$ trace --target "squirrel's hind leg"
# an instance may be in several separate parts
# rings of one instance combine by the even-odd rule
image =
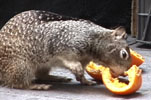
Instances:
[[[11,60],[11,62],[6,66],[5,67],[6,70],[3,69],[3,71],[5,71],[3,75],[2,76],[3,83],[2,85],[7,87],[19,89],[32,89],[41,90],[45,90],[49,89],[51,85],[40,84],[32,83],[32,81],[35,76],[35,74],[33,73],[35,73],[32,67],[35,67],[31,65],[32,64],[28,62],[20,59],[13,59],[15,60]]]

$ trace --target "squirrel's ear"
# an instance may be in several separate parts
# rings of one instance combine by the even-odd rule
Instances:
[[[120,27],[116,28],[112,34],[113,37],[117,40],[122,39],[126,39],[127,37],[127,35],[124,27]]]

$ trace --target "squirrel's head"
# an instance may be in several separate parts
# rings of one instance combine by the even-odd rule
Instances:
[[[102,35],[94,40],[94,48],[95,46],[94,50],[92,50],[95,55],[96,60],[96,64],[97,63],[101,64],[110,68],[113,75],[116,76],[123,74],[124,72],[125,71],[130,67],[131,61],[130,51],[127,43],[126,42],[126,37],[127,39],[126,33],[124,28],[120,27],[116,29],[111,32],[106,34],[105,32],[103,36]]]

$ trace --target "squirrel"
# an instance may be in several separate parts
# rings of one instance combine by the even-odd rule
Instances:
[[[117,76],[122,74],[130,67],[131,61],[130,51],[125,39],[126,37],[126,32],[124,28],[120,27],[113,29],[108,29],[100,26],[88,20],[81,19],[64,16],[54,13],[47,11],[33,10],[29,10],[31,11],[26,11],[18,14],[12,18],[4,25],[0,31],[0,79],[3,85],[11,88],[26,89],[49,89],[52,85],[41,84],[37,84],[33,82],[34,79],[49,80],[60,80],[69,81],[65,77],[64,79],[54,76],[49,75],[49,73],[53,67],[62,67],[70,70],[74,74],[77,81],[80,81],[81,84],[90,85],[96,84],[95,82],[86,79],[84,75],[85,67],[90,61],[94,61],[96,63],[101,64],[110,68],[113,76]]]

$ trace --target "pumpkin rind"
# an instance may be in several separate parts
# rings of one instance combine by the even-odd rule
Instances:
[[[91,76],[97,80],[103,80],[103,82],[107,89],[111,91],[112,93],[120,95],[126,95],[131,94],[135,92],[141,87],[142,83],[142,70],[138,67],[135,65],[132,66],[132,68],[131,66],[129,70],[125,72],[125,75],[128,76],[129,83],[127,84],[123,82],[121,82],[117,79],[119,78],[113,78],[110,72],[110,69],[102,66],[100,65],[96,65],[95,63],[91,62],[87,65],[86,70],[90,76]]]
[[[138,54],[138,53],[131,49],[130,50],[130,54],[132,59],[131,66],[133,65],[140,66],[145,60],[142,55]]]

